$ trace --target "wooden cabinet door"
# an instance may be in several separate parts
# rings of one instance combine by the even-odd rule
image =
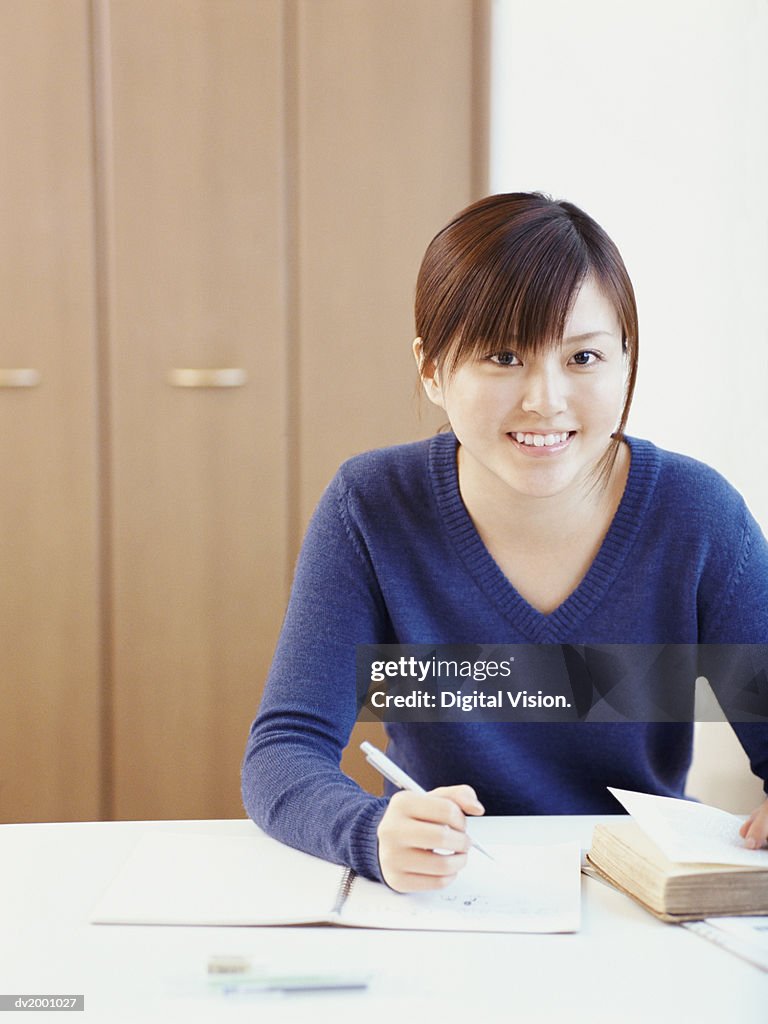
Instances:
[[[87,0],[4,0],[0,38],[0,122],[4,129],[0,152],[0,464],[0,573],[0,822],[99,818],[100,696],[97,446],[97,409],[91,108]]]
[[[115,0],[97,5],[101,145],[106,156],[102,198],[107,235],[109,427],[112,588],[109,597],[112,737],[111,811],[116,818],[210,818],[242,815],[238,773],[248,731],[282,618],[286,594],[286,434],[285,379],[295,369],[286,364],[283,321],[282,6],[277,0]]]
[[[486,192],[484,157],[487,147],[485,138],[488,11],[480,0],[298,0],[293,34],[296,74],[295,86],[297,273],[300,292],[295,331],[297,429],[292,463],[296,509],[294,545],[323,489],[342,460],[359,451],[428,437],[446,418],[425,399],[419,405],[413,356],[413,296],[419,264],[430,238],[457,211]],[[358,724],[343,759],[343,769],[371,790],[379,793],[383,782],[358,751],[362,739],[385,744],[383,726]]]
[[[109,380],[111,549],[112,807],[116,817],[213,817],[239,813],[238,768],[284,610],[287,585],[303,525],[323,486],[343,459],[357,450],[429,433],[435,417],[419,422],[413,391],[411,300],[418,261],[431,233],[478,191],[478,36],[483,4],[473,0],[101,0],[99,24],[103,149],[108,155],[103,195],[109,239]],[[242,368],[248,383],[239,388],[185,388],[168,384],[170,370]],[[353,749],[344,766],[358,776],[362,767]]]
[[[410,304],[417,261],[431,232],[477,192],[477,31],[479,0],[3,0],[0,40],[0,121],[6,129],[0,160],[2,330],[0,334],[0,568],[0,820],[62,820],[94,817],[201,818],[240,815],[239,765],[282,619],[295,555],[309,511],[338,464],[355,451],[430,432],[411,401]],[[358,775],[354,752],[344,763]]]

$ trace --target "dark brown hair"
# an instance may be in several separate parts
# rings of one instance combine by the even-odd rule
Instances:
[[[562,338],[568,315],[582,282],[591,274],[617,311],[628,368],[626,394],[621,419],[600,475],[610,472],[626,423],[636,381],[638,353],[638,318],[633,288],[621,255],[605,231],[583,211],[569,202],[557,201],[541,193],[510,193],[489,196],[465,208],[433,239],[427,249],[417,279],[415,306],[416,333],[422,340],[423,362],[445,367],[448,373],[466,360],[487,351],[489,345],[512,349],[522,356],[557,345]]]

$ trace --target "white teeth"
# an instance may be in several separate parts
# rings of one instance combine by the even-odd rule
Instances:
[[[536,447],[550,446],[563,443],[567,440],[570,432],[552,433],[544,435],[528,433],[517,432],[512,435],[519,443]]]

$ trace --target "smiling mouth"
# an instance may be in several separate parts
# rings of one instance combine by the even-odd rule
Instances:
[[[563,446],[576,432],[574,431],[564,431],[562,432],[539,433],[523,432],[511,432],[507,435],[521,446],[531,448],[554,448]]]

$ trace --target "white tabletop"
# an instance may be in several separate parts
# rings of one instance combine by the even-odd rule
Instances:
[[[0,994],[84,994],[86,1010],[75,1019],[103,1022],[290,1021],[344,1022],[397,1021],[485,1021],[653,1022],[721,1022],[729,1019],[766,1024],[768,1000],[768,975],[680,927],[664,925],[605,884],[583,877],[583,926],[578,934],[538,935],[401,932],[332,927],[248,928],[101,926],[88,924],[89,911],[142,834],[154,830],[240,836],[257,828],[249,821],[132,822],[0,825]],[[205,973],[210,954],[242,954],[274,969],[362,967],[372,973],[371,987],[362,992],[228,997],[207,991]],[[607,818],[579,817],[486,818],[473,823],[479,841],[544,842],[577,839],[588,848],[594,823]],[[37,1011],[32,1020],[61,1019],[59,1014]]]

